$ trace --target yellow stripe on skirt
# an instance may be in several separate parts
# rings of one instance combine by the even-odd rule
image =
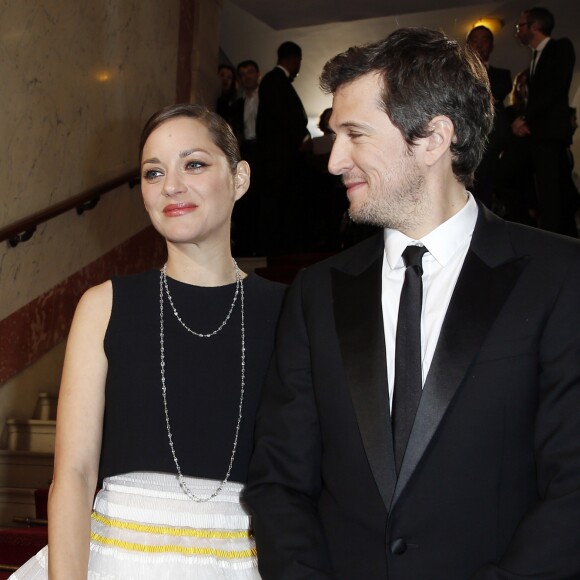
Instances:
[[[228,483],[217,497],[208,502],[200,503],[190,500],[181,489],[175,475],[155,473],[130,473],[105,479],[103,487],[95,499],[91,523],[91,535],[88,580],[129,580],[136,579],[175,580],[259,580],[255,543],[250,530],[250,518],[240,501],[242,484]],[[17,580],[46,580],[47,553],[45,548],[14,575]],[[185,478],[189,488],[198,496],[209,496],[220,482],[190,478]]]

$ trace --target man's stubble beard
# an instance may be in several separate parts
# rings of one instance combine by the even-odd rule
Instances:
[[[381,181],[378,188],[369,189],[368,196],[361,206],[355,209],[349,208],[349,215],[355,223],[371,225],[403,231],[412,231],[418,225],[423,222],[430,209],[430,199],[425,190],[425,179],[419,170],[414,157],[408,156],[401,159],[399,166]]]

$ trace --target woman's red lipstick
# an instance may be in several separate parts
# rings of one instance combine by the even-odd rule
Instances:
[[[184,215],[193,211],[197,209],[197,205],[189,203],[176,203],[167,205],[163,210],[163,213],[168,217],[178,217]]]

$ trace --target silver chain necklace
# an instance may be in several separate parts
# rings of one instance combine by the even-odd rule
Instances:
[[[235,260],[233,260],[235,275],[236,286],[233,300],[226,317],[215,331],[208,333],[199,333],[189,328],[182,320],[175,307],[168,287],[166,271],[166,263],[161,272],[163,284],[169,302],[175,316],[182,326],[190,333],[201,338],[208,338],[217,334],[223,329],[229,320],[235,306],[240,288],[242,283],[241,280],[241,275],[237,264]]]
[[[228,481],[232,469],[237,448],[239,431],[242,418],[242,413],[245,384],[245,329],[244,306],[244,288],[240,270],[235,260],[233,260],[236,284],[235,294],[227,316],[217,329],[210,333],[198,333],[190,329],[181,319],[175,307],[168,287],[166,271],[167,264],[165,264],[160,272],[160,363],[162,390],[165,417],[169,444],[178,475],[179,484],[186,495],[195,502],[209,502],[221,492]],[[208,338],[215,335],[222,330],[229,320],[236,302],[239,292],[241,311],[241,381],[239,407],[238,415],[232,452],[225,477],[212,494],[206,497],[201,497],[194,494],[185,481],[175,451],[169,417],[166,392],[165,361],[164,312],[164,289],[170,304],[177,319],[187,331],[201,338]]]

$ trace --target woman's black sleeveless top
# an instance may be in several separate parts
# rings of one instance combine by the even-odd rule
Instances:
[[[159,271],[153,270],[138,275],[113,278],[113,307],[104,343],[108,367],[99,481],[109,476],[135,471],[176,472],[168,440],[161,385],[160,362],[160,304]],[[238,299],[228,322],[220,332],[210,338],[199,338],[189,333],[177,320],[166,296],[164,296],[164,318],[165,368],[168,411],[175,450],[183,475],[220,480],[224,479],[230,460],[238,417],[241,381],[241,295]],[[230,481],[246,482],[248,462],[253,448],[254,423],[263,383],[273,348],[275,331],[285,287],[252,274],[243,281],[245,298],[245,389],[241,423],[236,454]],[[184,323],[197,333],[209,333],[216,329],[226,316],[235,294],[235,284],[218,287],[196,287],[167,278],[175,307]]]

